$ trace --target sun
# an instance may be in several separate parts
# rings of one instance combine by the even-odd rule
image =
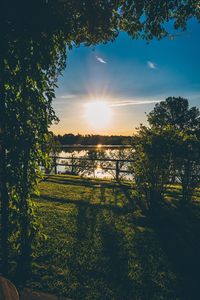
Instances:
[[[87,121],[92,128],[99,129],[104,128],[109,125],[109,124],[111,120],[111,109],[107,102],[99,101],[94,101],[96,102],[91,102],[86,104],[85,111],[85,117]]]

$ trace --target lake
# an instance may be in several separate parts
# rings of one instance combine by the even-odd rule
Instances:
[[[111,179],[121,179],[130,180],[134,178],[131,174],[131,167],[132,163],[128,161],[133,159],[134,150],[131,146],[105,145],[89,145],[87,146],[77,145],[75,146],[67,146],[63,147],[61,152],[56,155],[58,158],[56,159],[57,167],[57,173],[62,174],[74,174],[83,176],[88,177]],[[52,174],[54,171],[52,169]]]

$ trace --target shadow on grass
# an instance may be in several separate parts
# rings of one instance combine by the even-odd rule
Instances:
[[[87,178],[67,178],[69,177],[66,178],[58,175],[55,177],[51,176],[51,177],[46,178],[43,180],[44,182],[61,184],[65,184],[79,186],[90,187],[94,187],[98,188],[101,187],[99,186],[108,188],[119,187],[117,186],[123,187],[127,189],[132,189],[132,187],[130,184],[126,183],[119,182],[108,180],[102,180]]]
[[[50,291],[75,300],[83,299],[142,300],[183,300],[199,299],[200,291],[199,285],[200,281],[200,206],[196,204],[184,209],[176,206],[177,200],[172,205],[166,204],[159,208],[156,215],[141,216],[136,210],[134,218],[133,209],[126,204],[134,201],[129,189],[120,185],[112,187],[114,202],[106,201],[105,191],[106,187],[100,189],[98,202],[91,201],[96,190],[101,187],[90,183],[92,197],[85,200],[72,200],[65,198],[53,197],[49,195],[41,195],[41,200],[46,200],[43,204],[40,217],[43,222],[48,238],[45,250],[41,245],[37,250],[37,262],[35,266],[33,282],[41,290]],[[118,206],[119,193],[123,193],[127,200],[122,207]],[[177,191],[169,196],[173,198]],[[81,185],[75,178],[76,185]],[[65,183],[70,184],[68,178]],[[50,209],[45,210],[49,205]]]
[[[99,203],[91,203],[87,198],[84,202],[84,200],[73,200],[56,197],[53,197],[46,195],[41,194],[40,197],[42,199],[51,202],[63,204],[73,204],[82,207],[87,207],[91,206],[95,207],[99,209],[106,209],[123,214],[124,213],[130,212],[130,208],[126,206],[121,207],[114,204],[111,204],[100,201]],[[37,199],[36,196],[35,198]]]
[[[52,194],[50,196],[43,187],[43,193],[41,194],[41,198],[50,201],[54,201],[64,203],[78,203],[81,205],[89,204],[89,203],[97,205],[105,205],[108,207],[115,209],[122,207],[124,211],[136,208],[135,207],[135,200],[133,197],[132,192],[131,185],[126,183],[105,181],[100,181],[88,179],[79,179],[63,178],[58,176],[54,179],[52,178],[48,180],[47,184],[54,188],[50,190]],[[54,194],[54,189],[57,190],[58,188],[55,184],[61,184],[65,185],[66,189],[62,191],[61,196]],[[78,199],[76,199],[76,194],[78,194],[77,188],[83,187],[88,189],[79,190],[79,192],[83,193],[84,195]],[[72,195],[73,195],[72,199],[68,199],[71,197],[71,191],[73,191]],[[70,193],[67,188],[69,185]],[[83,201],[82,197],[85,199]]]
[[[72,269],[79,285],[80,295],[78,298],[75,297],[77,290],[73,296],[77,299],[83,295],[83,299],[87,299],[88,295],[95,299],[100,299],[105,296],[105,299],[181,299],[189,300],[192,299],[199,299],[200,291],[200,207],[197,205],[193,205],[184,209],[167,205],[162,207],[156,217],[148,218],[148,222],[138,222],[132,219],[132,227],[129,220],[122,216],[100,210],[96,207],[86,206],[78,207],[77,224],[77,241],[74,246],[74,250],[75,256],[72,255]],[[121,224],[116,224],[115,218],[124,218]],[[149,222],[150,227],[147,227]]]
[[[168,205],[164,209],[160,210],[159,216],[154,217],[152,221],[152,226],[157,234],[162,248],[167,256],[178,279],[178,292],[181,299],[200,299],[200,207],[197,203],[192,205],[184,208],[177,206],[178,207]]]
[[[75,279],[78,284],[78,288],[71,295],[73,299],[127,299],[128,290],[132,290],[132,283],[128,276],[128,257],[121,246],[123,235],[114,228],[112,222],[112,217],[105,212],[100,211],[97,207],[83,207],[78,207],[77,222],[77,229],[76,242],[74,245],[73,254],[70,260],[71,263],[69,265],[72,273]]]
[[[165,256],[157,241],[154,232],[144,223],[140,222],[140,227],[132,218],[132,214],[128,213],[121,213],[121,210],[108,209],[104,206],[76,203],[75,208],[76,213],[73,219],[73,225],[68,229],[70,233],[71,239],[68,256],[60,255],[60,261],[56,258],[52,268],[55,272],[47,276],[53,285],[53,292],[67,297],[74,300],[85,299],[114,299],[118,300],[127,299],[142,299],[146,300],[153,299],[177,299],[175,296],[175,278],[171,271]],[[49,242],[52,248],[59,252],[63,250],[64,246],[55,243],[55,236],[51,234]],[[67,269],[62,271],[66,276],[58,276],[56,272],[66,259]],[[68,234],[65,227],[62,232],[55,228],[56,235]],[[52,284],[45,282],[46,290],[52,290]],[[49,264],[53,264],[49,254]],[[41,283],[44,279],[36,278]],[[57,224],[51,220],[55,227]],[[60,239],[57,235],[56,242]],[[52,214],[52,218],[58,218]],[[52,225],[48,221],[48,226]],[[63,224],[60,224],[60,230]]]
[[[78,208],[77,221],[77,238],[73,250],[70,267],[73,276],[78,284],[78,288],[71,294],[72,299],[149,299],[176,299],[175,277],[170,270],[169,265],[164,254],[155,238],[153,231],[145,227],[138,227],[132,223],[130,216],[121,216],[102,210],[95,208],[83,206]]]

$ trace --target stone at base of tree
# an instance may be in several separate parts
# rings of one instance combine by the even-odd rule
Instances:
[[[1,276],[0,277],[0,300],[19,300],[19,295],[15,286],[7,279]]]

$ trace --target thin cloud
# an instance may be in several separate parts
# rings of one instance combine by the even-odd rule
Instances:
[[[65,99],[71,99],[77,97],[77,95],[73,94],[66,94],[59,96],[56,98]]]
[[[114,107],[123,106],[140,105],[151,104],[159,103],[161,101],[159,100],[126,100],[124,101],[120,101],[112,103],[110,106]]]
[[[61,95],[58,95],[54,101],[53,104],[56,106],[62,105],[66,105],[67,102],[72,102],[70,101],[75,100],[77,99],[77,95],[73,94],[65,94]]]
[[[106,64],[107,62],[102,58],[98,56],[96,56],[96,60],[101,63]]]
[[[150,69],[156,69],[157,67],[157,66],[154,62],[150,61],[147,61],[147,64]]]

